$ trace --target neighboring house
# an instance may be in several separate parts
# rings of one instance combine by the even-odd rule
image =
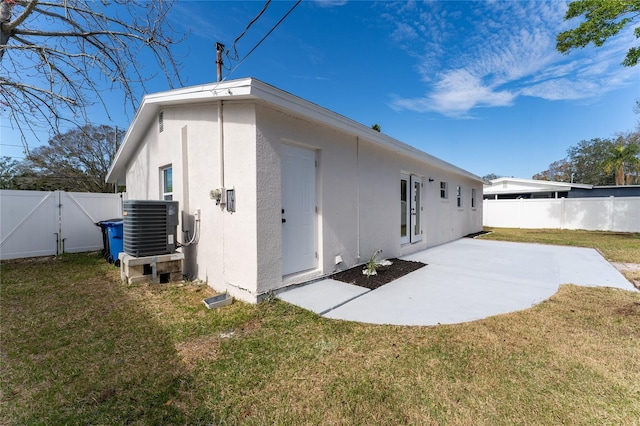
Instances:
[[[198,244],[185,248],[185,275],[207,281],[216,290],[225,291],[242,300],[254,302],[275,289],[328,275],[364,262],[379,248],[387,258],[404,255],[453,240],[482,229],[482,178],[335,113],[257,80],[248,78],[164,92],[145,96],[110,169],[107,181],[126,185],[128,200],[176,199],[185,214],[181,229],[193,229],[194,216],[199,215],[200,230]],[[220,187],[232,191],[226,201]]]
[[[604,197],[640,197],[640,185],[625,185],[623,186],[594,186],[591,188],[581,188],[575,187],[568,193],[568,198],[581,198]]]
[[[640,186],[636,185],[632,186],[597,186],[582,184],[517,178],[505,177],[491,180],[489,184],[485,184],[483,190],[483,199],[493,200],[504,199],[529,199],[552,198],[574,198],[597,197],[607,197],[611,196],[622,197],[631,197],[640,196]]]
[[[483,190],[483,199],[514,199],[553,198],[567,198],[570,191],[575,188],[586,189],[591,189],[593,185],[586,185],[570,183],[505,177],[491,180],[489,185],[485,184]]]

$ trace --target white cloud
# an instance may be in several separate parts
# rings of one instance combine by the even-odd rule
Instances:
[[[415,40],[418,36],[414,28],[409,25],[405,23],[398,23],[395,31],[391,34],[391,38],[396,42],[400,42],[408,40]]]
[[[315,4],[321,7],[337,7],[342,6],[348,3],[348,0],[314,0]]]
[[[424,96],[415,98],[395,98],[391,107],[422,112],[431,111],[454,117],[470,117],[473,109],[481,107],[501,107],[511,105],[518,96],[529,96],[552,100],[570,100],[590,98],[627,85],[639,76],[636,71],[619,66],[630,44],[631,32],[607,41],[605,48],[589,48],[562,55],[555,50],[555,35],[574,24],[564,22],[565,2],[553,1],[539,1],[519,2],[498,0],[492,3],[440,2],[417,6],[409,13],[399,9],[397,14],[387,13],[388,19],[393,19],[397,29],[390,38],[400,44],[412,55],[420,58],[416,67],[426,90]]]
[[[587,81],[576,81],[566,78],[558,78],[528,86],[520,90],[520,95],[527,96],[536,97],[548,100],[576,100],[591,96],[598,90],[597,84]]]
[[[434,89],[423,98],[407,99],[396,99],[393,104],[396,109],[407,109],[421,112],[436,111],[452,117],[468,117],[468,111],[475,107],[490,107],[510,105],[516,95],[506,90],[498,90],[483,83],[480,78],[471,74],[465,69],[448,71],[439,77]]]
[[[512,93],[502,90],[497,90],[493,87],[488,86],[482,83],[481,79],[472,75],[467,70],[456,70],[447,73],[441,77],[431,98],[435,103],[438,109],[456,112],[465,112],[477,105],[482,106],[503,106],[511,104],[514,97]]]

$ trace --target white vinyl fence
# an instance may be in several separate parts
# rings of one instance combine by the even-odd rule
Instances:
[[[501,200],[483,200],[483,225],[490,227],[521,228],[537,229],[541,228],[554,229],[575,229],[629,232],[640,232],[640,197],[595,197],[589,198],[531,199]]]
[[[82,252],[103,249],[102,230],[95,224],[101,221],[122,217],[122,194],[86,193],[72,193],[61,191],[30,191],[0,190],[0,260],[51,255],[67,252]]]

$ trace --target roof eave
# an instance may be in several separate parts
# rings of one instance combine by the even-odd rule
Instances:
[[[129,160],[137,148],[144,134],[162,107],[174,105],[199,103],[216,100],[251,98],[251,78],[229,81],[178,89],[157,93],[145,95],[128,129],[109,169],[105,181],[111,183],[126,184],[126,167]]]
[[[344,131],[355,136],[361,137],[382,146],[412,157],[417,157],[430,164],[442,169],[455,171],[477,181],[484,183],[482,178],[474,174],[391,137],[377,131],[337,113],[276,88],[261,81],[253,79],[252,84],[252,93],[257,98],[285,109],[295,114],[299,114]]]
[[[277,106],[292,113],[304,116],[370,141],[378,145],[423,161],[441,169],[450,170],[474,180],[484,183],[483,178],[402,142],[383,134],[332,111],[253,78],[196,86],[148,95],[144,97],[138,110],[125,136],[106,177],[106,182],[124,184],[128,159],[132,156],[145,133],[162,107],[173,105],[198,103],[216,100],[236,100],[249,99],[260,100]]]

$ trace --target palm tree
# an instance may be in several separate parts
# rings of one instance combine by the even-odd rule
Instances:
[[[605,171],[608,173],[615,170],[615,179],[616,185],[625,185],[625,171],[626,173],[626,184],[630,185],[634,179],[634,171],[636,171],[636,175],[640,164],[640,144],[634,143],[630,143],[626,144],[619,144],[615,146],[610,150],[608,158],[605,159],[604,164]]]

